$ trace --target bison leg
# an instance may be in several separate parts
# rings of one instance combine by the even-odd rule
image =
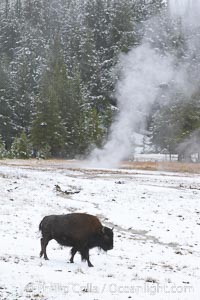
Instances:
[[[42,257],[44,253],[43,250],[43,238],[41,238],[40,242],[41,240],[41,246],[40,257]]]
[[[89,258],[89,253],[88,256],[87,260],[88,264],[89,267],[94,267],[90,261]]]
[[[46,252],[46,248],[48,244],[49,240],[50,239],[45,238],[41,238],[41,249],[40,256],[41,258],[44,254],[44,259],[47,260],[48,260],[47,253]]]
[[[70,263],[73,263],[74,261],[74,257],[77,252],[77,250],[73,247],[71,250],[71,254]]]
[[[82,250],[81,253],[82,260],[86,260],[88,264],[89,267],[93,267],[92,263],[90,262],[89,255],[89,250],[90,249],[86,248]]]

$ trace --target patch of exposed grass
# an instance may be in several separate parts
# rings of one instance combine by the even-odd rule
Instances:
[[[169,162],[155,162],[149,161],[141,162],[137,161],[129,162],[127,161],[120,164],[119,168],[124,169],[134,170],[161,171],[173,172],[190,173],[196,174],[200,173],[200,163],[193,163]],[[32,168],[50,168],[67,169],[71,169],[75,170],[80,169],[85,169],[80,167],[81,162],[76,160],[54,159],[44,160],[30,159],[26,160],[20,159],[6,159],[0,161],[0,165],[5,165],[18,166]],[[109,172],[108,170],[103,170],[103,172]],[[90,168],[90,173],[92,170]],[[94,172],[96,171],[94,168]]]
[[[174,172],[200,173],[200,164],[198,163],[191,163],[171,162],[140,162],[136,161],[138,162],[124,162],[122,165],[123,168],[134,169],[146,170],[157,171],[165,171]]]

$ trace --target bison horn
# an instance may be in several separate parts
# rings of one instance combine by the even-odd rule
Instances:
[[[114,228],[114,227],[113,225],[112,232]]]
[[[105,227],[102,227],[102,233],[105,233]]]

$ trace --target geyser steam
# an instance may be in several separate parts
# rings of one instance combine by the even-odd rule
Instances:
[[[95,149],[91,154],[89,158],[91,165],[97,167],[111,167],[116,166],[122,160],[128,157],[133,146],[132,140],[135,132],[140,128],[145,125],[145,120],[153,104],[160,94],[161,86],[165,85],[170,87],[171,83],[188,96],[188,91],[194,92],[197,84],[199,86],[200,79],[198,66],[200,65],[200,61],[194,60],[194,57],[200,57],[200,44],[195,37],[197,29],[199,25],[200,9],[200,0],[169,0],[168,5],[168,11],[170,11],[170,16],[166,11],[162,13],[169,25],[173,19],[181,19],[181,33],[188,42],[186,41],[187,46],[182,60],[178,62],[176,54],[168,47],[163,51],[162,47],[158,47],[157,44],[165,44],[165,25],[162,29],[162,24],[154,24],[157,22],[163,22],[162,15],[148,23],[152,26],[152,36],[148,38],[148,30],[141,46],[133,49],[127,54],[121,55],[118,67],[121,71],[119,80],[116,87],[116,95],[119,111],[118,115],[111,127],[110,134],[107,142],[102,149]],[[192,83],[188,76],[188,68],[190,68],[190,73],[194,72]],[[164,31],[160,35],[160,28]],[[192,35],[193,29],[195,29],[195,34]]]
[[[109,139],[103,149],[95,149],[91,155],[91,161],[94,166],[109,167],[115,166],[119,162],[130,152],[131,146],[131,137],[138,124],[142,124],[144,121],[146,116],[160,89],[160,84],[167,83],[171,80],[173,74],[172,61],[171,57],[163,56],[156,50],[151,48],[149,44],[144,44],[129,52],[127,55],[122,55],[120,60],[121,72],[121,78],[118,83],[116,89],[116,94],[118,102],[119,114],[117,118],[111,127],[111,131]]]

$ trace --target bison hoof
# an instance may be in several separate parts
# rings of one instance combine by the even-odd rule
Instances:
[[[88,263],[89,268],[90,267],[95,267],[90,263]]]
[[[48,257],[44,257],[45,260],[49,260],[49,258]]]

